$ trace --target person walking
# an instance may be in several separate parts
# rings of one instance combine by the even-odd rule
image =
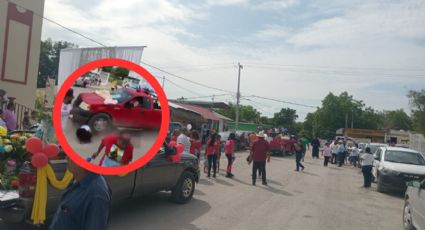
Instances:
[[[226,178],[227,177],[230,178],[234,176],[232,173],[232,166],[235,159],[234,146],[235,141],[236,137],[234,133],[231,133],[229,136],[228,140],[226,141],[225,148],[225,154],[228,161]]]
[[[320,147],[320,142],[318,138],[316,137],[311,141],[312,149],[312,155],[313,159],[315,158],[319,159],[319,152],[321,145]]]
[[[330,159],[332,156],[331,150],[329,144],[330,143],[326,143],[323,148],[322,152],[322,156],[324,156],[324,166],[327,167]]]
[[[191,141],[190,149],[190,153],[194,155],[198,158],[198,160],[200,159],[201,147],[202,146],[199,134],[197,131],[192,131],[191,136],[191,138],[190,143]]]
[[[217,134],[213,133],[210,138],[207,142],[206,150],[205,155],[207,156],[208,162],[208,178],[212,177],[211,176],[211,168],[213,168],[213,175],[214,179],[216,176],[217,164],[216,166],[217,158],[217,149],[216,151],[217,146],[216,142],[217,138]]]
[[[301,144],[302,148],[302,162],[304,162],[304,158],[307,150],[309,150],[309,143],[310,143],[308,139],[303,135],[301,135],[301,138],[299,140]]]
[[[343,142],[341,141],[340,140],[338,147],[339,145],[338,152],[338,167],[340,167],[344,164],[345,158],[345,147]]]
[[[372,170],[374,159],[373,155],[370,153],[370,149],[368,146],[365,150],[365,153],[361,155],[361,161],[362,171],[364,179],[364,182],[363,187],[365,188],[369,188],[371,187],[372,177]]]
[[[301,161],[303,157],[303,151],[302,144],[298,139],[296,143],[294,143],[294,147],[296,159],[296,170],[294,171],[299,171],[301,167],[301,170],[304,170],[305,168],[301,163]]]
[[[331,164],[336,164],[337,162],[338,150],[339,152],[339,146],[337,140],[334,140],[330,146],[331,150],[332,157],[331,160]]]
[[[270,148],[269,144],[265,139],[265,135],[262,133],[257,134],[258,140],[254,142],[251,149],[250,158],[251,158],[253,162],[252,175],[252,183],[255,187],[256,181],[257,171],[261,172],[262,182],[263,185],[267,185],[266,172],[266,159],[268,163],[269,161],[270,163]]]

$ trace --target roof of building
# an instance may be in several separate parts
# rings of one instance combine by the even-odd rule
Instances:
[[[189,104],[182,103],[174,101],[171,102],[171,103],[182,107],[188,110],[193,111],[199,114],[203,117],[208,120],[213,120],[215,121],[222,120],[224,119],[220,117],[215,114],[209,110],[205,108]]]
[[[189,104],[206,108],[216,108],[229,109],[230,107],[229,105],[224,102],[220,102],[202,101],[194,101],[182,100],[178,99],[180,100],[170,100],[170,101],[182,103],[187,104]]]

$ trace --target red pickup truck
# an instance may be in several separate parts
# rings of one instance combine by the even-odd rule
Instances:
[[[80,124],[88,124],[94,132],[103,132],[113,126],[121,127],[134,128],[159,129],[161,125],[162,117],[162,112],[157,97],[150,93],[149,91],[126,88],[123,88],[110,93],[111,97],[107,99],[95,92],[89,93],[81,93],[74,102],[72,111],[71,112],[73,121]]]

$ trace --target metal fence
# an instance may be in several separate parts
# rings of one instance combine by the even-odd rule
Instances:
[[[420,134],[410,133],[409,136],[409,148],[413,149],[422,153],[423,154],[425,154],[425,139],[424,135]]]

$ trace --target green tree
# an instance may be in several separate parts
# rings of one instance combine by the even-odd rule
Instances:
[[[303,127],[303,133],[309,137],[316,136],[324,138],[331,138],[335,135],[335,131],[340,128],[351,127],[352,123],[354,128],[375,129],[381,127],[382,120],[380,115],[372,107],[366,107],[362,101],[356,100],[345,91],[338,96],[330,93],[322,100],[322,106],[317,109],[316,111],[307,115]]]
[[[256,109],[249,105],[240,105],[239,110],[239,120],[242,122],[246,122],[259,123],[261,122],[260,117],[261,117],[261,113],[256,110]],[[236,105],[232,103],[229,103],[229,108],[227,109],[218,109],[215,111],[223,115],[232,119],[233,120],[235,120],[236,116]]]
[[[399,110],[390,111],[386,111],[381,114],[382,118],[382,122],[383,128],[387,129],[406,130],[411,130],[413,126],[413,123],[411,118],[405,113],[403,109],[399,109]]]
[[[41,41],[40,48],[39,67],[39,71],[37,79],[37,87],[44,89],[46,81],[48,77],[53,78],[57,80],[58,74],[59,63],[60,51],[61,49],[78,47],[77,45],[66,41],[52,41],[49,37],[46,41]]]
[[[117,67],[116,67],[112,69],[112,74],[115,76],[123,78],[123,77],[127,77],[129,74],[129,70],[125,68]]]
[[[293,130],[295,126],[298,115],[296,114],[296,110],[295,110],[288,108],[282,108],[279,112],[274,114],[273,121],[273,125],[279,127],[285,127],[289,129],[289,130]]]
[[[417,91],[413,91],[413,90],[409,92],[408,96],[410,100],[411,109],[414,126],[415,130],[416,130],[424,134],[425,134],[425,90]]]

